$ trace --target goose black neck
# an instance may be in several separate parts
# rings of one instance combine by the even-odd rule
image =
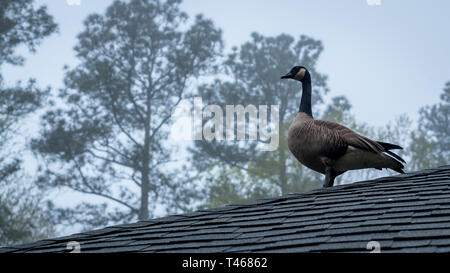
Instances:
[[[303,112],[307,114],[312,117],[311,102],[311,92],[312,94],[311,87],[311,79],[309,73],[306,73],[305,77],[302,82],[302,94],[301,101],[299,109],[299,112]]]

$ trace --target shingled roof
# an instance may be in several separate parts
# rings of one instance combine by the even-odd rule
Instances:
[[[188,214],[172,216],[85,232],[63,237],[39,241],[34,243],[0,249],[0,252],[69,252],[66,245],[71,241],[79,242],[82,252],[200,252],[204,253],[219,252],[369,252],[368,244],[378,244],[381,252],[450,252],[450,165],[438,168],[406,174],[365,181],[302,193],[255,201],[250,203],[229,205],[221,208],[204,210]]]

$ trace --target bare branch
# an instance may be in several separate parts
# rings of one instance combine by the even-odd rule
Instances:
[[[95,154],[93,151],[89,150],[85,150],[85,152],[86,152],[93,156],[93,157],[107,162],[112,163],[126,167],[128,167],[133,169],[136,167],[134,166],[129,164],[105,157]]]
[[[131,134],[125,130],[117,116],[117,109],[115,106],[114,99],[112,93],[109,88],[106,88],[107,91],[110,96],[111,100],[112,113],[113,115],[114,120],[118,126],[121,131],[136,145],[138,146],[142,146],[131,136]]]
[[[72,188],[75,190],[80,192],[99,196],[111,200],[128,208],[132,211],[137,214],[138,212],[139,211],[127,203],[122,201],[123,200],[118,199],[113,196],[100,192],[96,191],[89,183],[84,175],[82,170],[75,158],[73,161],[78,172],[79,173],[83,183],[90,191],[83,190],[80,188]]]

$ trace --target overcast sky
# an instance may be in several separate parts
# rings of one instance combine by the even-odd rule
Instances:
[[[288,0],[244,0],[185,0],[181,8],[192,17],[201,12],[223,30],[226,50],[249,40],[251,32],[255,31],[268,36],[286,33],[295,37],[305,34],[323,42],[325,49],[318,63],[319,70],[329,76],[330,96],[345,95],[353,105],[353,111],[358,120],[367,122],[372,125],[382,126],[399,114],[406,113],[416,120],[418,108],[426,104],[436,103],[446,81],[450,81],[450,13],[450,1],[396,0],[380,0],[378,5],[368,4],[379,0],[318,0],[312,1]],[[62,68],[65,64],[73,67],[77,62],[72,48],[76,43],[76,35],[83,30],[82,21],[92,12],[103,13],[112,0],[79,0],[81,5],[70,5],[69,2],[78,0],[35,0],[36,4],[45,4],[59,25],[60,32],[45,40],[34,55],[26,54],[26,62],[24,67],[3,66],[4,79],[12,83],[19,79],[36,78],[41,86],[61,87],[63,75]]]

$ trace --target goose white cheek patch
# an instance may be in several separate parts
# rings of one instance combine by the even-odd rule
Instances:
[[[295,76],[295,79],[299,81],[302,80],[305,75],[306,71],[304,68],[301,68],[297,73]]]

